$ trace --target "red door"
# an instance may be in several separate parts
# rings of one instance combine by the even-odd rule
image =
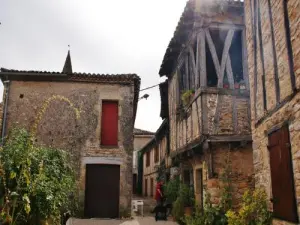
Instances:
[[[104,146],[117,146],[118,144],[118,102],[114,101],[103,101],[102,104],[101,133],[101,145]]]

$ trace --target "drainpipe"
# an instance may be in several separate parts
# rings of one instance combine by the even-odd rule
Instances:
[[[3,145],[4,141],[6,126],[7,111],[8,101],[9,95],[8,97],[9,92],[10,82],[9,80],[3,82],[5,87],[6,92],[4,93],[5,95],[5,103],[3,111],[2,128],[2,140],[1,145]]]

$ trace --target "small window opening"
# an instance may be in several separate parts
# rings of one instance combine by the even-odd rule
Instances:
[[[232,42],[231,46],[229,50],[229,54],[231,59],[232,71],[233,71],[234,83],[237,84],[243,82],[243,66],[242,41],[242,31],[235,31],[232,41]]]
[[[18,96],[22,99],[24,96],[24,94],[20,94],[20,96]]]

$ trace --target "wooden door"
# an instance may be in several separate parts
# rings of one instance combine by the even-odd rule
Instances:
[[[289,131],[287,125],[269,135],[269,140],[270,162],[271,171],[273,203],[274,217],[285,220],[293,222],[298,222],[294,184],[293,167],[292,169],[291,153],[289,137]]]
[[[85,218],[119,218],[119,200],[120,178],[120,165],[111,165],[91,164],[87,164],[86,167],[86,179],[85,202]]]

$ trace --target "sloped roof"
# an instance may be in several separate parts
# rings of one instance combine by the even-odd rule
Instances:
[[[170,42],[165,53],[159,72],[159,74],[161,77],[165,75],[169,75],[172,71],[171,71],[173,67],[176,62],[179,55],[183,46],[182,45],[186,42],[192,31],[193,24],[194,18],[194,14],[195,0],[189,0],[186,5],[181,17],[175,30],[173,37]]]
[[[211,1],[203,0],[188,0],[185,7],[180,19],[178,23],[173,36],[166,50],[159,72],[159,74],[161,77],[166,75],[167,76],[171,75],[173,69],[176,63],[181,51],[185,46],[189,38],[192,33],[195,21],[200,17],[205,16],[210,19],[213,15],[210,11],[205,12],[205,6],[210,5],[214,5],[213,10],[214,12],[216,6],[224,9],[234,16],[238,15],[243,13],[243,4],[244,4],[243,0],[209,0]],[[200,15],[197,11],[196,8],[201,10]],[[217,16],[218,14],[216,11],[215,13]],[[203,8],[203,11],[200,9]]]
[[[134,128],[134,133],[133,131],[134,135],[153,135],[156,133],[148,131],[136,128]]]
[[[166,81],[162,83],[159,85],[161,100],[161,108],[160,115],[162,119],[168,118],[169,114],[168,105],[168,80],[166,80]]]
[[[80,73],[76,73],[68,74],[61,72],[42,71],[28,70],[20,70],[1,68],[0,71],[0,78],[3,82],[7,80],[32,81],[44,81],[75,82],[99,83],[118,84],[124,84],[128,85],[133,84],[134,86],[134,121],[136,116],[138,97],[139,99],[140,81],[140,77],[135,74],[116,74],[114,75],[110,74]]]

